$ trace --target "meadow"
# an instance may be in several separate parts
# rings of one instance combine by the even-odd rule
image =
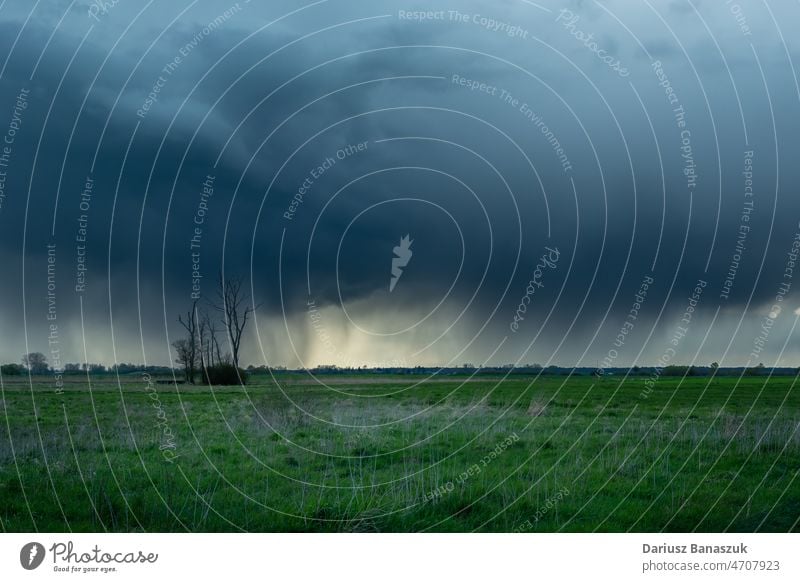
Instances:
[[[660,378],[648,395],[643,377],[460,377],[432,378],[374,375],[313,377],[286,373],[280,377],[258,376],[245,387],[174,386],[138,376],[70,379],[58,392],[49,378],[3,378],[0,408],[0,531],[82,532],[89,531],[465,532],[794,531],[800,530],[800,394],[793,378]]]

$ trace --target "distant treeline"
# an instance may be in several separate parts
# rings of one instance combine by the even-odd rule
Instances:
[[[616,367],[612,368],[541,366],[536,364],[492,366],[477,366],[466,364],[456,367],[419,366],[413,367],[341,367],[334,365],[326,365],[309,368],[292,369],[281,366],[270,367],[249,365],[245,371],[248,376],[277,374],[304,374],[349,375],[372,374],[442,376],[465,375],[504,375],[594,376],[599,378],[606,376],[671,376],[675,377],[692,376],[759,376],[763,375],[784,376],[793,376],[800,373],[800,369],[795,367],[768,368],[762,364],[752,367],[721,367],[715,363],[709,366],[691,366],[673,365],[662,368],[651,366]],[[95,375],[126,375],[145,372],[150,375],[183,375],[183,369],[167,367],[128,363],[122,363],[110,366],[90,363],[86,364],[68,363],[61,369],[51,369],[44,356],[38,352],[24,356],[21,364],[10,363],[0,366],[0,372],[4,376],[18,376],[26,374],[43,375],[57,373],[64,376]]]
[[[440,376],[463,375],[512,375],[603,376],[733,376],[755,376],[762,375],[793,376],[800,373],[800,368],[794,367],[767,368],[762,364],[752,367],[721,367],[715,364],[708,366],[689,366],[673,365],[662,368],[651,366],[617,367],[613,368],[542,366],[534,364],[524,365],[482,366],[478,367],[470,364],[466,364],[456,367],[421,366],[413,367],[342,367],[331,365],[305,369],[272,368],[271,371],[281,371],[289,373],[303,373],[353,375],[366,374],[417,375],[436,375]],[[267,374],[271,370],[263,366],[258,368],[251,366],[247,368],[248,374]]]
[[[107,367],[102,364],[65,364],[63,368],[58,370],[52,369],[46,362],[31,367],[14,363],[0,366],[0,372],[5,376],[16,376],[27,374],[30,369],[31,374],[40,375],[55,373],[65,376],[77,376],[89,374],[93,375],[145,373],[152,375],[159,375],[172,374],[174,369],[164,366],[147,366],[140,364],[123,363]]]

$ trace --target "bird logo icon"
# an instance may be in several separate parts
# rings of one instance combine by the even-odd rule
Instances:
[[[43,545],[37,542],[31,542],[24,545],[20,552],[20,562],[23,568],[27,570],[33,570],[40,566],[45,557],[45,549]]]
[[[392,260],[391,276],[389,290],[392,293],[403,273],[403,269],[408,265],[413,255],[411,247],[414,241],[410,239],[410,235],[407,235],[401,238],[399,245],[394,247],[393,251],[395,256]]]

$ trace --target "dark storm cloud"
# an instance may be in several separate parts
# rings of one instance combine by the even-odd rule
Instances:
[[[262,7],[241,3],[230,17],[205,30],[227,7],[201,3],[164,30],[188,4],[145,12],[124,37],[121,33],[139,11],[120,2],[80,44],[91,22],[77,9],[54,36],[31,81],[30,74],[61,13],[54,12],[26,25],[1,80],[3,112],[11,112],[21,87],[32,89],[14,156],[0,219],[0,250],[11,276],[2,280],[4,329],[18,328],[27,316],[31,348],[41,345],[46,329],[46,244],[57,243],[58,315],[70,359],[83,359],[76,276],[79,218],[87,215],[87,290],[82,294],[91,359],[167,361],[165,325],[174,339],[176,315],[190,307],[193,266],[200,264],[202,296],[211,298],[218,269],[252,280],[264,351],[271,362],[296,364],[288,335],[302,358],[381,362],[375,351],[402,353],[407,362],[482,361],[508,336],[497,361],[553,361],[566,364],[605,355],[645,275],[656,280],[635,335],[644,352],[629,347],[618,363],[658,359],[699,278],[708,282],[691,336],[698,343],[718,306],[726,321],[717,323],[699,357],[718,359],[743,313],[747,329],[728,357],[733,363],[747,359],[752,328],[775,297],[798,224],[796,148],[798,101],[789,60],[769,32],[775,25],[754,7],[749,13],[758,59],[728,10],[697,4],[723,53],[682,2],[661,16],[673,25],[683,49],[650,8],[622,4],[566,3],[577,22],[515,2],[453,4],[468,20],[417,22],[398,19],[398,11],[426,10],[425,4],[388,2],[366,5],[339,2],[304,11],[261,30],[293,5]],[[508,328],[546,246],[560,249],[559,266],[549,269],[518,334]],[[389,292],[392,250],[409,233],[415,253],[395,291]],[[598,44],[625,63],[631,76],[619,77],[575,36],[575,30],[593,34]],[[624,21],[662,67],[680,101],[671,104],[648,56],[608,12]],[[753,150],[754,204],[743,224],[745,151]],[[323,311],[335,346],[323,346],[308,317],[308,301]],[[1,25],[6,53],[26,14],[20,3]],[[432,312],[430,318],[406,335],[364,337],[354,325],[386,335],[405,328]],[[205,203],[198,262],[190,246],[201,204]],[[24,351],[20,341],[5,336],[1,351],[7,360]],[[719,297],[735,257],[740,255],[727,300]],[[483,92],[453,82],[453,75],[487,84]],[[80,209],[88,175],[94,184],[89,208]],[[452,330],[427,352],[418,352],[455,322]],[[699,177],[693,190],[684,171],[690,162]],[[213,197],[203,200],[203,184],[213,175]],[[684,107],[686,127],[678,127],[674,107]],[[686,341],[683,356],[688,361],[699,346]],[[259,362],[262,353],[252,345],[246,357]],[[744,224],[748,228],[741,254],[736,250]],[[519,27],[518,37],[505,35],[503,25]],[[29,201],[26,192],[38,147]],[[26,310],[21,309],[24,261]],[[116,355],[110,348],[112,315]]]

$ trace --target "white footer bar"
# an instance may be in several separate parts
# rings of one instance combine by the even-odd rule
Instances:
[[[231,580],[307,580],[331,582],[434,580],[549,580],[572,579],[627,581],[632,580],[750,580],[767,581],[800,580],[800,536],[790,534],[302,534],[0,534],[0,580],[148,580]]]

